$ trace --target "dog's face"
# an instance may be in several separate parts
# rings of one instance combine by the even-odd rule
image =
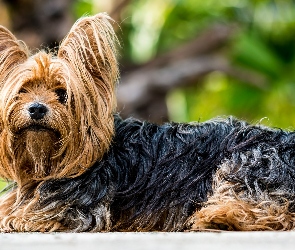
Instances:
[[[113,134],[113,113],[116,105],[114,93],[115,84],[118,77],[118,71],[115,46],[116,38],[106,15],[98,13],[98,15],[81,19],[75,24],[60,46],[57,55],[43,52],[30,56],[26,46],[17,40],[7,29],[0,27],[0,130],[0,176],[14,180],[21,184],[34,179],[58,178],[76,176],[82,173],[96,161],[100,159],[107,150],[111,142]]]

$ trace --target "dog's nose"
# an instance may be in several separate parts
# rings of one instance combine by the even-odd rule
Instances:
[[[42,119],[44,117],[48,110],[46,106],[40,103],[32,103],[28,108],[28,110],[29,114],[32,119],[37,120]]]

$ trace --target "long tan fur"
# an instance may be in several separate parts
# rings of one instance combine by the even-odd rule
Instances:
[[[108,150],[114,133],[113,114],[116,104],[114,89],[119,76],[116,58],[116,49],[117,39],[111,26],[109,17],[105,14],[98,14],[92,17],[85,17],[78,20],[60,45],[57,55],[42,51],[31,56],[25,45],[19,41],[4,27],[0,27],[0,88],[1,92],[0,109],[1,120],[0,129],[0,176],[16,182],[17,188],[7,196],[1,197],[0,204],[0,228],[13,228],[22,231],[48,231],[57,230],[60,225],[57,217],[61,218],[64,208],[60,207],[60,214],[54,217],[52,208],[45,211],[39,211],[40,215],[38,218],[38,192],[33,190],[46,179],[78,176],[83,173]],[[25,111],[29,104],[37,101],[51,108],[48,112],[48,118],[32,122]],[[58,91],[65,91],[66,103],[61,103],[57,95]],[[41,126],[46,129],[40,130],[28,129],[32,126]]]

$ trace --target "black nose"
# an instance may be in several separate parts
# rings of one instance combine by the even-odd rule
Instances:
[[[45,105],[38,103],[32,103],[28,108],[28,110],[29,114],[32,119],[37,120],[42,119],[48,111],[47,107]]]

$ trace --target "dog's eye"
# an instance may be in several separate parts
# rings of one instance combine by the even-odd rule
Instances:
[[[63,104],[66,102],[67,98],[67,93],[65,89],[59,88],[55,90],[55,92],[57,96],[58,101]]]

